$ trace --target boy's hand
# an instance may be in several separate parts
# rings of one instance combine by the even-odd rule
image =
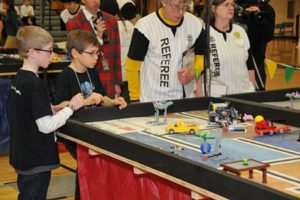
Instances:
[[[91,99],[92,97],[93,103],[94,104],[99,105],[103,100],[103,96],[101,94],[93,92],[90,96]]]
[[[115,84],[114,88],[115,86],[115,92],[118,97],[121,95],[121,89],[120,85],[116,84]]]
[[[103,96],[101,94],[93,92],[89,97],[84,100],[84,104],[85,106],[96,105],[100,104],[103,100]]]
[[[127,104],[123,97],[118,97],[114,99],[113,102],[114,105],[118,105],[120,110],[121,110],[126,107],[127,107]]]
[[[76,94],[75,97],[74,95],[70,101],[69,106],[75,111],[84,106],[84,98],[82,94],[80,93]]]

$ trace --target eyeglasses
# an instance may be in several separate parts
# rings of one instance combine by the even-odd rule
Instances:
[[[169,4],[173,11],[176,12],[183,11],[187,11],[189,9],[189,5],[187,4],[176,4],[178,5]]]
[[[84,53],[88,54],[92,56],[98,56],[100,52],[98,51],[94,51],[90,52],[83,50],[82,50],[78,52],[83,53]]]
[[[52,55],[53,51],[54,50],[48,50],[36,48],[34,48],[34,50],[39,51],[46,52],[50,55]]]

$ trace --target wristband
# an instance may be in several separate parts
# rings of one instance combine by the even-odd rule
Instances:
[[[110,106],[114,106],[114,103],[112,99],[110,99],[109,103],[110,101]]]
[[[200,72],[196,69],[194,69],[195,78],[198,79],[200,76]]]

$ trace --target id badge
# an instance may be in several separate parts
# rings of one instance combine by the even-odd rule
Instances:
[[[103,70],[105,71],[109,71],[109,68],[107,60],[104,58],[102,58],[102,62]]]
[[[102,55],[101,62],[102,60],[103,71],[109,71],[109,66],[106,58],[105,57],[103,52],[101,50],[101,57]]]

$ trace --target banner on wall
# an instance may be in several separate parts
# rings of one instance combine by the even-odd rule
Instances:
[[[280,63],[273,61],[269,59],[265,59],[265,63],[270,79],[270,80],[274,80],[273,79],[278,67],[280,68],[284,68],[285,70],[285,82],[288,83],[289,83],[292,78],[293,75],[295,70],[300,70],[300,67],[298,67],[282,63]]]

